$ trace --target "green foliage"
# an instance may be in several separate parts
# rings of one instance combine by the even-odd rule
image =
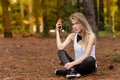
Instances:
[[[114,40],[118,37],[120,37],[120,31],[116,31],[114,34],[107,31],[98,31],[98,34],[100,38],[106,38]]]
[[[21,31],[21,26],[19,25],[12,25],[11,28],[12,26],[12,31],[15,33],[20,33]]]
[[[2,7],[0,2],[0,30],[2,27],[1,25],[2,21]]]
[[[106,31],[98,31],[98,35],[100,39],[101,38],[113,39],[113,34],[110,33],[112,32],[109,32],[105,30]]]
[[[111,19],[110,19],[106,17],[104,19],[104,23],[105,31],[112,32],[111,27],[112,26]]]
[[[112,22],[110,16],[108,19],[107,12],[107,8],[104,8],[104,12],[106,12],[102,14],[104,17],[104,25],[105,31],[110,32],[112,32]]]
[[[61,16],[61,17],[63,21],[63,29],[64,29],[69,32],[73,29],[70,28],[72,28],[69,21],[69,17],[72,13],[77,12],[78,12],[77,5],[76,7],[77,3],[76,0],[69,0],[64,6],[64,3],[61,7],[61,13],[62,11]]]
[[[60,18],[62,19],[63,23],[63,29],[67,30],[65,31],[70,31],[71,29],[69,22],[69,18],[70,14],[72,14],[74,12],[78,11],[76,7],[77,3],[76,4],[76,0],[68,0],[66,4],[65,3],[65,6],[63,2],[65,1],[61,1],[61,4],[59,8],[60,14]],[[57,14],[56,16],[57,10],[57,2],[54,0],[48,3],[49,2],[45,2],[46,6],[47,4],[47,8],[45,12],[47,12],[47,17],[49,28],[50,29],[54,29],[55,27],[55,25],[58,19],[57,18]]]
[[[4,31],[2,30],[4,29],[1,23],[0,25],[0,31]]]
[[[49,30],[51,29],[55,29],[55,25],[58,19],[57,18],[57,10],[58,12],[57,8],[58,10],[57,5],[58,7],[57,3],[57,0],[53,0],[47,1],[49,0],[44,0],[45,4],[44,4],[47,8],[44,9],[42,5],[43,5],[41,1],[43,0],[38,0],[38,2],[36,3],[39,5],[35,6],[33,4],[34,1],[32,0],[32,6],[33,10],[32,15],[33,17],[35,13],[34,12],[34,8],[37,9],[39,17],[40,15],[41,17],[44,12],[48,13],[47,14],[47,22]],[[68,3],[64,4],[64,2],[65,0],[61,0],[60,3],[60,9],[59,7],[60,15],[61,20],[62,18],[63,24],[63,29],[65,29],[65,31],[69,31],[69,33],[72,29],[72,28],[69,21],[69,17],[72,13],[77,12],[78,12],[77,0],[66,0],[66,2]],[[20,9],[20,0],[16,0],[16,2],[12,2],[15,0],[10,0],[10,13],[11,21],[15,21],[16,23],[13,25],[12,26],[13,30],[19,31],[21,27],[20,28],[21,18],[20,14],[21,16]],[[107,36],[105,35],[109,33],[106,33],[112,31],[112,24],[111,20],[107,18],[107,12],[106,12],[104,13],[103,13],[105,21],[104,24],[105,22],[105,32],[100,33],[99,35],[105,37],[103,36]],[[24,19],[29,20],[29,13],[28,15],[29,9],[28,9],[30,1],[31,0],[23,0],[24,2],[23,1],[24,5],[24,10],[25,16],[24,14]],[[118,13],[114,13],[116,14],[115,17],[115,29],[118,30],[120,23],[120,14]],[[0,6],[0,14],[2,14],[2,9]],[[108,8],[104,7],[104,11],[107,11],[107,9]],[[27,28],[26,30],[28,30],[28,26]],[[115,0],[114,0],[115,2],[117,1]],[[1,19],[0,22],[2,21]],[[37,1],[37,0],[34,0],[36,1]],[[113,6],[112,4],[111,6]],[[27,26],[29,25],[25,25]]]
[[[53,13],[51,13],[47,16],[50,16],[46,19],[48,19],[49,31],[51,29],[55,29],[56,19],[56,15],[53,15]]]
[[[21,14],[20,5],[20,1],[18,0],[17,1],[13,3],[11,1],[10,8],[10,17],[12,25],[11,24],[12,30],[12,31],[16,33],[16,32],[20,33],[18,32],[22,32],[21,21]],[[24,7],[23,5],[24,9],[24,19],[28,20],[29,19],[28,10],[28,1],[24,1]],[[26,24],[25,26],[27,26]]]
[[[0,6],[0,15],[2,15],[2,6]]]
[[[10,16],[11,20],[20,20],[20,16],[21,18],[20,13],[20,4],[16,3],[17,4],[11,4],[10,7],[11,8],[10,12]]]
[[[120,11],[117,11],[115,14],[115,22],[114,20],[115,24],[115,28],[118,32],[119,29],[120,32]]]
[[[43,12],[47,13],[47,20],[48,24],[47,22],[48,25],[49,30],[50,29],[54,29],[55,27],[55,25],[57,17],[55,13],[57,12],[56,7],[56,2],[57,4],[56,0],[52,0],[54,1],[46,2],[45,3],[46,9],[39,10],[43,13],[45,13]],[[41,7],[42,7],[42,6],[41,5]]]
[[[98,33],[100,37],[105,37],[106,35],[106,31],[99,31]]]
[[[15,20],[19,22],[20,24],[19,20],[20,21],[21,16],[19,15],[21,15],[20,10],[20,3],[18,1],[17,3],[11,4],[10,7],[11,8],[10,13],[11,17],[10,15],[11,19],[11,20]],[[25,18],[28,18],[28,6],[24,4],[24,14]]]

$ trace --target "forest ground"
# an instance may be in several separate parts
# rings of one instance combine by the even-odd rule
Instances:
[[[14,37],[12,38],[4,38],[3,35],[0,35],[0,80],[67,80],[65,77],[57,76],[54,74],[54,70],[57,69],[62,69],[62,67],[60,64],[57,54],[56,41],[54,37],[52,38],[43,38],[32,36],[27,37],[29,36],[24,37],[20,35],[14,35]],[[99,38],[97,41],[96,50],[96,54],[98,69],[96,73],[93,73],[85,76],[81,76],[80,78],[71,79],[74,80],[120,80],[120,39],[118,36],[116,39],[106,38]],[[72,43],[70,46],[66,48],[66,50],[72,57],[73,55],[73,50]]]

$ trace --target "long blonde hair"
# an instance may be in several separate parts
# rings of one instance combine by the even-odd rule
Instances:
[[[81,42],[82,46],[84,46],[86,49],[88,42],[89,38],[89,34],[94,34],[85,16],[81,13],[75,12],[77,13],[73,13],[70,17],[70,20],[77,20],[79,24],[80,23],[81,24],[83,28],[82,29],[83,36],[82,39],[82,44]]]

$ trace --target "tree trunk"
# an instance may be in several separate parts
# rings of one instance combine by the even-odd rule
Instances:
[[[115,9],[113,8],[114,4],[114,1],[111,1],[111,5],[109,6],[112,6],[111,15],[111,25],[112,33],[115,33],[115,22],[114,24],[115,20]]]
[[[80,10],[80,1],[78,0],[77,1],[78,13]]]
[[[60,0],[57,0],[57,18],[58,20],[61,16],[60,11]]]
[[[24,33],[25,29],[24,31],[25,28],[24,23],[23,25],[24,13],[24,9],[23,0],[20,0],[20,4],[21,12],[21,24],[22,30]]]
[[[112,32],[112,21],[111,10],[110,11],[111,5],[111,0],[106,0],[107,10],[107,20],[108,18],[107,23],[109,26],[107,27],[109,27],[108,31],[111,32]]]
[[[97,33],[98,33],[96,24],[95,19],[95,15],[94,4],[94,0],[83,0],[83,12],[87,19],[94,33],[97,35]]]
[[[68,0],[64,0],[64,6],[67,4]]]
[[[46,2],[48,1],[42,0],[42,4],[43,14],[43,28],[44,26],[43,33],[44,38],[45,37],[49,36],[49,31],[47,18],[47,6],[45,2]]]
[[[8,0],[2,0],[2,4],[3,12],[3,19],[4,33],[4,37],[8,38],[12,38],[12,30],[10,26],[9,12],[8,10],[9,2]]]
[[[29,19],[30,25],[29,28],[30,26],[29,31],[31,33],[35,32],[33,30],[33,29],[32,16],[32,0],[30,0],[29,5]]]
[[[68,0],[64,0],[64,5],[63,3],[64,9],[64,13],[63,13],[65,17],[68,12],[67,8],[68,10],[68,4],[67,6],[68,2]],[[61,4],[62,6],[62,3]]]
[[[47,13],[44,13],[43,16],[43,20],[44,24],[43,22],[44,29],[43,36],[45,37],[49,36],[49,32],[48,25],[47,17]]]
[[[120,0],[118,0],[118,9],[120,12]]]
[[[99,27],[98,24],[98,8],[97,4],[98,6],[98,1],[96,0],[94,0],[94,4],[95,14],[95,19],[97,27],[98,28]]]
[[[35,21],[36,27],[36,34],[39,34],[40,32],[40,28],[39,15],[39,7],[38,9],[39,5],[38,2],[39,4],[39,0],[33,0],[34,10]]]
[[[103,10],[104,8],[103,4],[103,0],[99,0],[99,30],[105,30],[104,25],[104,15],[103,17],[104,11]]]
[[[106,0],[107,10],[107,16],[109,20],[111,16],[110,13],[111,13],[110,8],[111,4],[111,0]]]

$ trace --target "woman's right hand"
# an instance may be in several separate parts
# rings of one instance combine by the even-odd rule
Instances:
[[[59,19],[56,24],[56,30],[61,30],[62,28],[62,21],[63,20]]]

